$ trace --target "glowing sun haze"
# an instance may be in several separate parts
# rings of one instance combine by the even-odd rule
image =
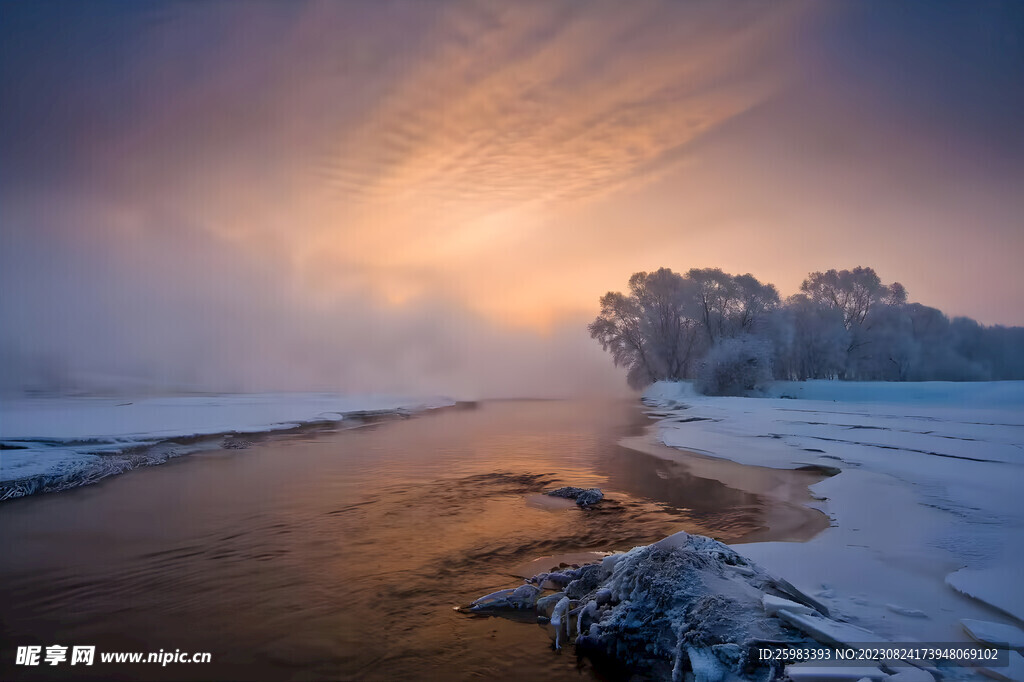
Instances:
[[[772,282],[787,296],[810,270],[868,265],[907,286],[912,299],[989,323],[1024,324],[1023,193],[1024,23],[1020,4],[656,2],[470,2],[208,3],[3,3],[0,24],[1,265],[0,351],[21,367],[57,365],[70,374],[97,373],[164,385],[246,389],[439,390],[485,395],[549,394],[620,386],[622,379],[585,333],[599,296],[639,270],[717,266]]]

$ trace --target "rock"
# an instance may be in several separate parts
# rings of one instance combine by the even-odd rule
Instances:
[[[589,565],[581,568],[576,571],[578,577],[566,586],[565,592],[571,599],[579,599],[598,588],[600,581],[601,565]]]
[[[682,679],[687,671],[692,671],[695,679],[738,679],[743,659],[742,646],[753,640],[789,640],[793,636],[778,619],[765,616],[761,604],[763,593],[758,585],[767,580],[763,571],[752,577],[740,575],[729,569],[730,565],[745,564],[745,560],[728,547],[708,538],[679,533],[659,543],[605,559],[613,564],[613,570],[603,570],[604,581],[589,595],[593,602],[606,604],[587,634],[583,650],[594,659],[612,658],[619,664],[635,670],[642,679]]]
[[[608,665],[610,670],[628,670],[640,679],[705,680],[775,680],[782,672],[781,663],[761,660],[750,650],[756,643],[805,644],[807,639],[793,628],[838,647],[848,642],[885,642],[881,637],[855,626],[831,620],[817,604],[786,581],[774,577],[727,546],[712,539],[681,532],[654,544],[604,558],[601,563],[531,577],[529,587],[558,584],[564,591],[534,599],[537,616],[547,619],[556,649],[575,642],[577,655],[586,656],[597,667]],[[830,667],[824,675],[824,679],[880,679],[885,676],[876,667],[857,671],[847,667]],[[483,598],[484,603],[520,602],[525,596],[506,589]],[[811,670],[793,665],[796,679],[814,679]]]
[[[612,574],[617,563],[625,554],[613,554],[602,559],[601,564],[602,570],[606,576],[610,576]]]
[[[566,486],[568,487],[563,487],[550,491],[545,492],[546,495],[571,499],[575,500],[585,489],[576,487]]]
[[[584,489],[576,487],[563,487],[544,493],[550,496],[572,499],[575,500],[577,505],[583,508],[586,508],[601,501],[604,497],[602,492],[599,488]]]
[[[1020,650],[1024,649],[1024,630],[1012,625],[993,622],[968,619],[961,619],[961,623],[966,632],[975,640],[983,643],[996,644],[1007,644],[1010,648]]]
[[[560,590],[564,588],[574,580],[574,577],[567,573],[559,572],[540,574],[530,580],[538,584],[544,589],[553,589]]]
[[[599,489],[594,488],[585,491],[576,498],[576,504],[581,507],[586,508],[600,502],[603,498],[603,492]]]
[[[549,619],[555,606],[562,598],[566,596],[563,592],[556,592],[556,593],[539,598],[536,602],[536,611]]]
[[[744,652],[740,646],[734,643],[712,645],[711,649],[720,661],[726,665],[730,669],[738,669],[742,662]]]
[[[690,646],[686,650],[689,665],[693,673],[695,681],[706,682],[722,682],[728,678],[730,672],[710,648],[698,648]]]
[[[473,601],[468,610],[473,611],[505,610],[514,610],[534,608],[538,598],[542,591],[539,587],[529,584],[525,584],[515,588],[500,590]]]

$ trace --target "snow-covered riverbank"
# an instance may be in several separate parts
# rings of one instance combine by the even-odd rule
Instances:
[[[656,437],[669,446],[744,463],[781,468],[815,465],[841,469],[841,473],[812,486],[821,509],[833,519],[832,526],[808,543],[761,543],[739,546],[738,551],[825,603],[834,614],[890,639],[941,642],[969,641],[962,618],[1021,625],[1024,615],[1024,581],[1020,580],[1024,543],[1024,382],[899,384],[881,383],[808,382],[775,384],[766,398],[714,398],[697,395],[687,383],[657,383],[645,393],[645,402],[654,409]]]
[[[265,433],[318,424],[327,425],[367,413],[400,414],[452,405],[454,401],[441,397],[417,398],[366,395],[358,396],[317,393],[277,393],[129,398],[45,398],[0,401],[0,500],[46,491],[75,487],[143,465],[155,464],[198,447],[195,443],[180,443],[208,437]]]

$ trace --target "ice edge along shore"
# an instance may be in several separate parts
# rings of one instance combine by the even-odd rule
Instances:
[[[209,441],[218,437],[264,434],[310,426],[346,423],[356,416],[404,414],[454,405],[454,401],[445,397],[416,398],[372,395],[352,396],[321,393],[269,393],[130,398],[50,398],[7,400],[0,403],[0,501],[37,493],[70,489],[142,466],[164,463],[167,459],[211,446]]]
[[[847,620],[886,637],[924,641],[970,641],[961,619],[1021,624],[1024,619],[1024,581],[1019,579],[1024,553],[1024,506],[1020,497],[1024,482],[1024,382],[957,384],[939,382],[918,384],[814,382],[779,382],[762,398],[707,397],[696,394],[688,383],[659,382],[648,389],[642,399],[653,411],[655,437],[668,446],[746,464],[790,469],[809,464],[838,468],[842,472],[811,487],[819,508],[831,517],[833,525],[807,543],[770,542],[741,545],[739,552],[812,595]]]

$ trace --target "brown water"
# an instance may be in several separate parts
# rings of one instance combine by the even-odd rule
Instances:
[[[600,676],[568,651],[553,652],[545,629],[505,619],[467,616],[452,609],[499,587],[514,586],[513,568],[540,556],[584,550],[624,550],[684,529],[725,540],[770,539],[780,506],[812,526],[811,515],[760,491],[779,486],[730,487],[710,477],[708,466],[692,467],[617,445],[620,437],[637,435],[646,420],[634,404],[537,401],[501,401],[384,422],[361,429],[270,437],[247,449],[195,454],[72,491],[0,504],[0,679],[353,679],[366,680],[593,679]],[[15,647],[26,644],[96,645],[98,651],[210,651],[213,664],[13,667]],[[544,508],[535,504],[535,493],[561,484],[603,488],[607,499],[596,509]],[[800,488],[816,479],[792,472],[788,485]]]

